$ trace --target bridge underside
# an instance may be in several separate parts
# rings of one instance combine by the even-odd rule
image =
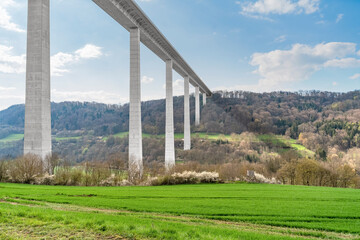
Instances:
[[[189,77],[190,83],[194,86],[198,86],[201,92],[206,94],[211,97],[212,93],[198,76],[169,42],[158,29],[133,0],[92,0],[101,8],[126,29],[130,32],[130,29],[135,28],[140,28],[140,41],[146,46],[165,62],[165,61],[170,59],[173,60],[173,69],[183,77]]]
[[[165,166],[169,171],[175,164],[173,101],[173,79],[172,70],[178,72],[184,79],[184,150],[191,149],[190,128],[189,83],[195,87],[196,109],[195,125],[200,125],[200,91],[203,95],[203,104],[207,103],[205,98],[212,95],[210,90],[145,14],[133,0],[92,0],[126,29],[130,32],[130,83],[129,158],[129,169],[141,175],[143,167],[142,156],[141,96],[140,46],[141,42],[151,50],[166,63],[166,129]],[[47,154],[51,153],[51,120],[50,97],[50,16],[49,0],[28,0],[29,11],[28,18],[27,66],[26,79],[26,106],[24,148],[24,153],[30,153],[39,155],[44,158]]]

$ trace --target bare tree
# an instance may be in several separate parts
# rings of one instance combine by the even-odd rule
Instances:
[[[28,154],[26,155],[18,158],[13,162],[12,163],[10,169],[9,174],[12,180],[12,181],[24,183],[30,183],[35,180],[35,178],[43,174],[44,173],[43,164],[41,157],[32,154]]]

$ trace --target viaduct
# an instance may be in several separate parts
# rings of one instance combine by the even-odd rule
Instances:
[[[133,0],[92,0],[130,33],[130,70],[129,147],[129,167],[141,173],[143,168],[141,110],[141,87],[140,64],[140,43],[142,43],[164,61],[166,66],[166,114],[165,149],[165,167],[170,170],[175,164],[174,128],[173,111],[173,78],[172,71],[174,70],[184,78],[184,149],[188,151],[191,147],[189,84],[195,86],[195,125],[200,125],[200,92],[203,96],[203,104],[206,104],[206,96],[210,97],[212,93],[209,89],[177,51]],[[24,154],[35,154],[44,158],[51,153],[51,117],[50,92],[50,0],[28,0],[27,50],[26,79],[25,126],[24,147]]]

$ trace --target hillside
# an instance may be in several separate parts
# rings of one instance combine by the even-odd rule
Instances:
[[[174,97],[174,114],[177,155],[180,161],[194,160],[202,162],[223,162],[246,159],[253,161],[258,161],[263,158],[264,152],[280,154],[293,150],[300,156],[316,155],[320,160],[336,154],[360,147],[360,128],[359,124],[360,114],[360,92],[337,93],[313,91],[292,93],[288,92],[256,93],[237,91],[239,92],[217,92],[202,109],[201,125],[196,128],[192,126],[193,138],[193,150],[189,153],[181,152],[183,125],[183,97]],[[72,162],[81,162],[85,160],[100,159],[105,159],[113,154],[127,152],[128,110],[128,105],[109,105],[94,103],[65,102],[52,104],[53,149]],[[144,139],[144,153],[146,162],[163,161],[163,135],[165,127],[165,101],[161,100],[142,102],[143,133],[150,138]],[[0,157],[14,157],[21,154],[24,117],[24,105],[16,105],[0,112]],[[194,97],[191,96],[191,118],[193,124],[194,118]],[[235,134],[236,142],[229,139],[231,134]],[[285,144],[279,145],[279,139],[285,139]],[[214,158],[223,152],[222,160]],[[240,146],[242,153],[237,151]],[[249,133],[256,135],[249,137]],[[196,136],[203,140],[197,140]]]

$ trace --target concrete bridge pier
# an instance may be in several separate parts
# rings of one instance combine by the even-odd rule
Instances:
[[[206,93],[203,93],[203,106],[205,106],[207,102],[207,97]]]
[[[197,85],[195,88],[195,126],[199,126],[200,124],[200,101],[199,88]]]
[[[175,152],[174,131],[174,123],[173,100],[173,72],[172,74],[173,66],[173,61],[171,60],[166,60],[166,126],[165,137],[166,135],[165,142],[165,167],[167,170],[171,170],[175,165]]]
[[[51,115],[50,92],[50,5],[49,0],[28,0],[28,14],[27,37],[27,52],[26,75],[26,86],[24,144],[24,154],[34,154],[44,158],[51,153],[52,148],[51,143]]]
[[[184,78],[184,150],[190,150],[191,148],[191,135],[190,116],[190,110],[189,87],[189,78],[188,76]]]
[[[142,137],[141,109],[141,89],[140,66],[140,32],[139,28],[131,28],[130,31],[130,87],[129,124],[129,170],[135,174],[137,171],[141,176],[143,169]]]

